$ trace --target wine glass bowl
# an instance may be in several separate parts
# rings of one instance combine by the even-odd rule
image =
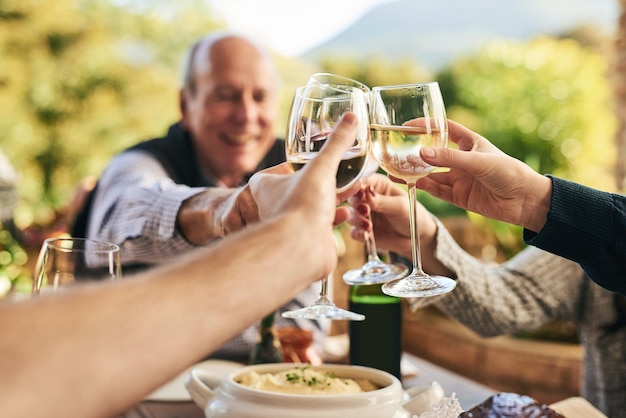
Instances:
[[[374,88],[371,114],[372,154],[384,170],[395,177],[404,180],[408,184],[430,173],[435,168],[422,160],[419,153],[422,147],[446,147],[448,140],[446,115],[442,97],[437,82],[413,85],[383,86]]]
[[[103,241],[79,238],[50,238],[45,240],[41,248],[36,264],[32,290],[32,294],[38,294],[44,291],[59,290],[76,282],[98,280],[113,280],[121,277],[121,268],[120,249],[117,245]]]
[[[437,82],[389,86],[377,86],[372,89],[370,114],[371,132],[371,151],[378,164],[389,174],[406,182],[408,187],[410,208],[410,221],[413,269],[411,273],[406,277],[385,282],[382,288],[385,293],[398,297],[427,297],[442,294],[453,290],[456,284],[453,279],[441,276],[430,276],[422,270],[417,218],[416,181],[429,173],[435,168],[421,160],[420,151],[421,147],[446,147],[448,132],[445,105]]]
[[[356,87],[331,85],[314,82],[298,88],[294,95],[290,112],[286,136],[286,157],[293,169],[298,170],[315,157],[329,139],[332,141],[331,132],[344,113],[351,112],[356,115],[358,122],[355,142],[344,154],[338,168],[336,178],[336,187],[338,192],[345,191],[354,185],[363,173],[369,159],[369,126],[368,103],[365,92]],[[320,280],[321,288],[319,299],[311,305],[297,310],[284,312],[281,316],[289,318],[348,320],[364,320],[364,316],[337,307],[327,295],[328,285],[328,277]]]
[[[342,115],[346,112],[352,112],[356,114],[359,122],[355,143],[344,155],[337,171],[337,192],[346,191],[358,180],[366,165],[368,158],[369,137],[368,116],[365,95],[361,90],[347,86],[341,89],[337,89],[331,85],[315,84],[301,87],[296,90],[290,115],[286,138],[286,152],[287,160],[296,171],[316,156],[327,140],[330,133]]]

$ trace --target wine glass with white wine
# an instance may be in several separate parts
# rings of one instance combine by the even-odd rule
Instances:
[[[448,131],[445,108],[438,82],[425,83],[389,86],[377,86],[372,89],[370,116],[372,143],[371,148],[372,154],[380,166],[389,174],[404,181],[408,186],[410,210],[410,225],[413,269],[409,275],[403,278],[389,281],[383,284],[382,289],[386,294],[398,297],[429,297],[449,292],[455,288],[456,282],[451,278],[440,276],[431,276],[422,270],[417,216],[416,181],[429,173],[435,168],[421,160],[420,151],[421,147],[447,147]]]
[[[345,86],[341,88],[325,84],[308,84],[297,89],[292,102],[286,136],[286,158],[295,171],[301,168],[308,162],[315,158],[330,136],[328,136],[344,113],[351,112],[356,114],[358,121],[357,133],[355,141],[351,148],[346,151],[338,168],[336,180],[336,187],[338,192],[347,190],[360,178],[367,164],[369,156],[369,125],[367,100],[364,92],[357,88]],[[319,299],[311,305],[297,310],[284,312],[282,317],[293,318],[346,320],[364,320],[364,316],[337,307],[328,296],[328,277],[321,279],[321,289]]]

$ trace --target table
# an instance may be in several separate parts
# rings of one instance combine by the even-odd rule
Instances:
[[[146,401],[137,405],[130,410],[116,418],[205,418],[203,411],[193,402],[168,402]]]
[[[411,372],[416,372],[416,375],[406,376],[403,380],[403,386],[407,388],[429,384],[433,381],[439,382],[445,391],[445,396],[451,396],[454,392],[462,408],[467,409],[483,401],[496,392],[495,390],[457,374],[406,352],[403,356],[403,365]],[[204,418],[203,411],[191,401],[175,402],[144,401],[117,418]]]
[[[449,397],[454,393],[463,409],[469,409],[485,400],[489,397],[498,392],[493,389],[453,372],[413,355],[405,352],[403,356],[403,361],[407,361],[413,366],[417,368],[418,372],[417,377],[408,377],[403,379],[403,386],[407,388],[429,384],[433,381],[437,381],[443,388],[445,392],[445,396]]]

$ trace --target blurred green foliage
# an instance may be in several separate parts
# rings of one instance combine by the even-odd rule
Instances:
[[[324,71],[339,73],[362,81],[371,86],[435,80],[439,81],[449,117],[482,134],[505,152],[523,161],[541,173],[549,173],[604,190],[615,191],[613,173],[616,155],[614,140],[617,123],[612,106],[612,92],[608,77],[609,60],[599,47],[598,34],[585,29],[559,38],[538,38],[528,42],[493,41],[477,52],[460,59],[435,75],[422,70],[418,63],[400,62],[395,64],[377,60],[360,63],[347,62],[335,57],[322,62]],[[470,214],[470,219],[477,228],[490,231],[498,241],[499,259],[506,259],[523,249],[521,228],[485,218],[476,214]],[[441,217],[456,216],[465,212],[420,192],[417,197],[430,211]]]
[[[44,223],[53,217],[53,210],[65,204],[76,184],[87,175],[98,175],[113,153],[138,140],[161,133],[170,121],[177,117],[177,79],[181,52],[200,34],[218,27],[202,0],[177,2],[178,7],[165,14],[154,13],[146,2],[132,2],[135,7],[94,0],[77,1],[69,0],[0,0],[0,109],[0,145],[19,172],[20,180],[18,187],[21,202],[15,213],[17,223],[22,227],[36,221]]]
[[[21,200],[14,216],[18,227],[52,222],[56,212],[68,202],[76,185],[86,176],[98,176],[113,154],[135,142],[162,134],[170,123],[178,119],[178,83],[181,58],[196,37],[224,27],[205,0],[182,0],[175,2],[157,0],[0,0],[0,146],[19,172],[18,192]],[[543,173],[551,173],[606,190],[614,189],[611,175],[616,154],[613,141],[616,123],[611,103],[611,89],[607,75],[608,59],[593,46],[571,36],[560,39],[544,38],[526,42],[495,41],[434,75],[411,60],[391,62],[381,56],[361,62],[331,55],[317,64],[284,57],[275,57],[282,81],[278,135],[283,135],[289,105],[294,88],[304,83],[313,71],[329,71],[357,79],[371,86],[439,80],[450,117],[483,134],[502,149]],[[512,254],[520,245],[520,231],[472,216],[473,223],[482,228],[492,228]],[[458,209],[420,193],[420,198],[431,211],[441,216],[464,214]]]
[[[607,77],[608,61],[603,55],[571,39],[539,38],[527,43],[494,41],[476,54],[458,61],[438,76],[450,118],[458,121],[480,133],[505,152],[523,161],[541,173],[550,173],[605,190],[614,190],[613,173],[616,154],[614,140],[617,125],[612,106],[612,91]]]
[[[24,267],[28,260],[28,255],[21,245],[17,241],[9,228],[5,228],[0,224],[0,298],[6,294],[9,290],[14,289],[21,291],[29,291],[31,274]]]
[[[607,74],[609,69],[607,58],[596,50],[571,39],[540,38],[526,43],[494,41],[476,54],[458,61],[438,75],[449,117],[464,124],[489,139],[506,153],[523,161],[541,173],[552,174],[604,190],[614,191],[614,165],[617,154],[614,141],[617,123],[612,106],[612,92]],[[490,230],[496,236],[503,259],[509,258],[523,248],[521,228],[472,214],[470,218],[477,227]]]

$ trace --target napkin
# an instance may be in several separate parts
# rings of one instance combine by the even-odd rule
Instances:
[[[418,416],[413,416],[413,418],[457,418],[463,411],[457,398],[455,393],[452,393],[450,397],[444,397],[429,410],[422,413]]]

